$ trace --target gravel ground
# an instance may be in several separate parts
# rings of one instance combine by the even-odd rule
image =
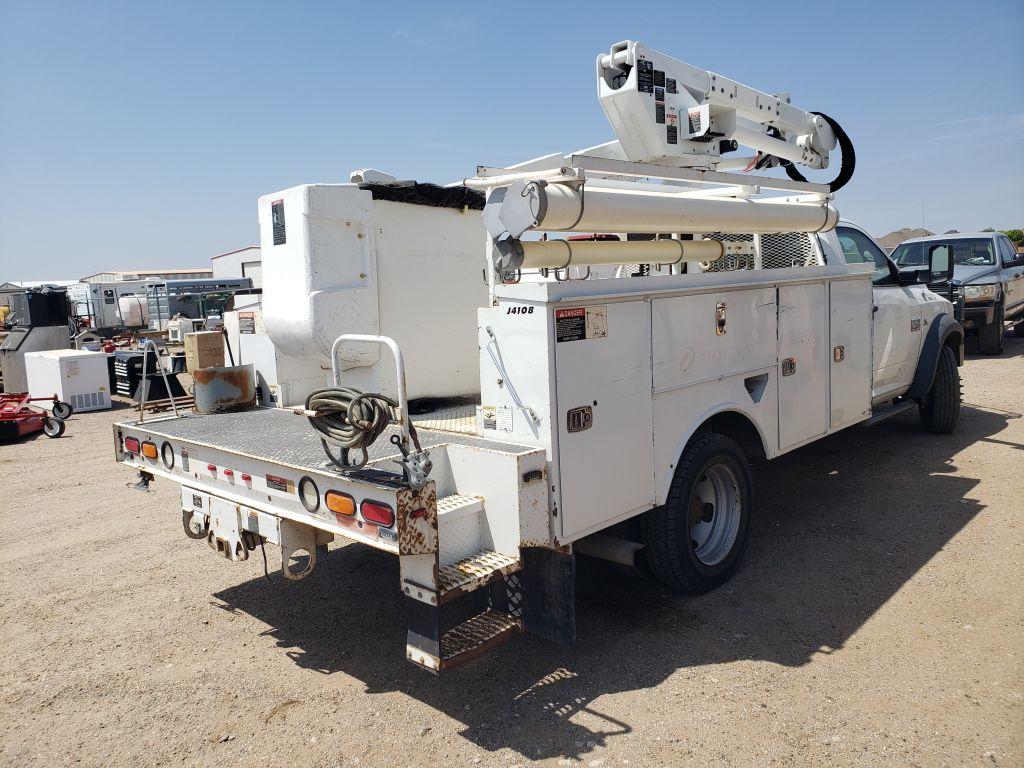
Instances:
[[[1021,513],[1024,494],[1024,340],[1011,338],[1000,358],[971,357],[963,371],[966,402],[956,434],[929,437],[909,415],[868,430],[853,428],[758,469],[759,508],[745,567],[727,587],[701,598],[677,597],[644,580],[605,570],[578,601],[578,643],[566,649],[524,636],[448,677],[434,678],[406,664],[395,559],[363,547],[337,545],[317,584],[288,585],[264,579],[260,557],[232,565],[181,533],[176,486],[159,481],[147,496],[126,487],[130,474],[113,462],[110,424],[127,410],[75,416],[64,438],[0,446],[0,473],[7,489],[0,501],[0,760],[5,766],[296,765],[308,766],[521,765],[651,766],[718,765],[1024,766],[1024,578]]]

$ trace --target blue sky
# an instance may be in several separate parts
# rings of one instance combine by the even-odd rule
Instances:
[[[345,181],[351,168],[373,166],[418,180],[446,182],[471,174],[476,164],[507,164],[554,151],[569,151],[613,138],[595,96],[593,57],[613,43],[628,38],[766,91],[790,90],[797,105],[835,116],[857,145],[858,173],[838,197],[839,211],[879,235],[901,226],[921,226],[935,230],[1024,227],[1024,2],[703,3],[589,3],[95,2],[0,2],[0,280],[73,279],[100,269],[206,265],[211,255],[257,242],[256,197],[297,183]]]

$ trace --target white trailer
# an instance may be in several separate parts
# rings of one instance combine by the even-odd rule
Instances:
[[[267,542],[281,545],[284,578],[301,581],[313,572],[335,535],[398,555],[398,581],[407,609],[407,658],[434,673],[464,663],[521,629],[563,643],[574,639],[574,553],[580,552],[640,567],[673,589],[699,593],[717,587],[737,570],[748,538],[755,497],[749,463],[778,456],[836,431],[915,409],[930,432],[950,432],[958,421],[963,332],[941,292],[952,274],[949,251],[935,249],[930,266],[901,270],[872,252],[866,234],[839,219],[832,197],[853,172],[852,146],[836,121],[627,41],[597,57],[598,93],[618,140],[581,152],[548,156],[510,168],[486,168],[450,189],[403,183],[371,170],[357,172],[351,185],[308,185],[265,197],[260,202],[266,327],[278,352],[323,361],[323,387],[292,407],[127,420],[114,426],[116,459],[139,470],[143,486],[158,476],[180,484],[184,531],[236,562]],[[825,168],[838,139],[843,165],[832,184],[808,183],[794,165]],[[784,166],[788,179],[728,172]],[[741,145],[757,152],[740,160],[723,158]]]

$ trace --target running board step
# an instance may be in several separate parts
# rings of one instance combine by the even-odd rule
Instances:
[[[441,651],[441,669],[445,670],[457,667],[474,659],[486,652],[502,644],[522,628],[521,621],[504,612],[492,609],[478,615],[458,625],[442,635],[440,643]]]
[[[483,550],[471,556],[439,568],[440,603],[443,604],[487,585],[494,581],[505,578],[521,569],[522,564],[518,557],[487,550]]]
[[[872,426],[918,407],[918,403],[913,400],[906,400],[890,406],[877,412],[869,418],[861,423],[864,426]]]

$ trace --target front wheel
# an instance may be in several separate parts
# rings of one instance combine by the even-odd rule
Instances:
[[[947,434],[953,432],[958,423],[961,404],[961,383],[955,354],[949,346],[943,345],[940,354],[932,386],[928,393],[919,405],[919,412],[922,424],[928,431],[937,434]]]
[[[978,336],[980,353],[988,355],[998,355],[1002,353],[1004,342],[1004,322],[1003,309],[1001,305],[997,305],[994,310],[992,323],[979,329]]]
[[[58,438],[64,434],[66,426],[64,421],[60,418],[46,417],[44,421],[43,428],[44,434],[50,438]]]
[[[714,433],[703,433],[693,438],[685,450],[677,468],[664,505],[649,512],[643,522],[645,564],[655,578],[673,590],[694,594],[707,592],[725,583],[736,572],[748,540],[753,499],[753,484],[747,459],[741,447],[729,437]]]

